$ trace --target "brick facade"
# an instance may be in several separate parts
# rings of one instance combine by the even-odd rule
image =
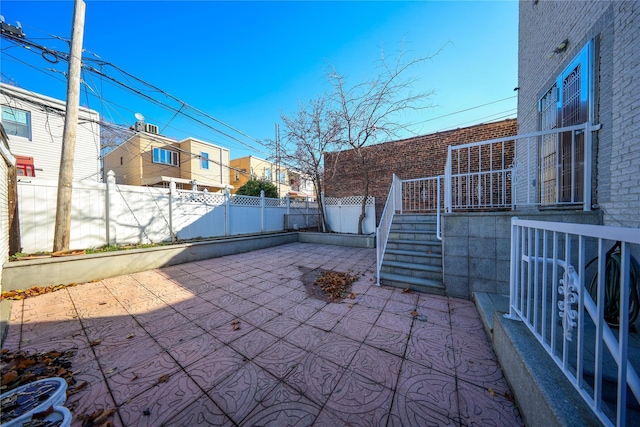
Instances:
[[[449,145],[457,145],[515,135],[517,131],[517,122],[514,118],[498,122],[484,124],[374,145],[364,149],[366,158],[370,165],[370,184],[369,195],[376,197],[376,216],[379,221],[386,200],[394,173],[401,179],[424,178],[443,174]],[[325,153],[325,195],[329,197],[343,197],[364,194],[364,184],[362,170],[354,150]]]
[[[594,133],[593,155],[594,163],[592,178],[594,207],[603,211],[604,224],[613,226],[640,227],[640,176],[637,172],[640,168],[640,121],[638,115],[640,104],[640,26],[640,1],[530,1],[520,2],[519,15],[518,122],[520,134],[539,130],[538,100],[576,55],[592,39],[594,43],[593,74],[593,98],[590,112],[593,123],[602,125],[601,129]],[[526,194],[527,186],[531,186],[536,176],[518,176],[518,194]],[[521,162],[533,154],[532,164],[537,164],[536,153],[525,152],[525,146],[517,155]],[[557,53],[553,51],[564,39],[569,41],[567,50]]]

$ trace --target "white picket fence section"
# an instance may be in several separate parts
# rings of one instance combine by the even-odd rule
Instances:
[[[99,183],[88,181],[73,182],[70,248],[77,249],[100,247],[108,244],[115,245],[154,243],[182,240],[285,231],[285,215],[305,214],[311,215],[318,210],[318,204],[313,202],[245,196],[174,189],[173,185],[169,188],[158,188],[118,185],[111,176],[107,183]],[[57,181],[34,178],[18,181],[18,199],[22,252],[52,251],[56,207]],[[326,213],[332,231],[356,234],[362,198],[352,197],[343,199],[327,198]],[[368,201],[364,233],[375,232],[375,205]]]

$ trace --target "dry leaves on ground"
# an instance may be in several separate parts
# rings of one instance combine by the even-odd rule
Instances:
[[[348,294],[348,289],[358,278],[350,274],[331,271],[326,271],[316,279],[314,285],[320,285],[321,288],[333,302],[337,302],[342,299],[343,299],[348,295],[353,299],[356,294],[352,292]]]
[[[75,383],[72,375],[70,359],[76,354],[72,351],[60,352],[44,352],[31,355],[27,352],[11,352],[4,348],[0,353],[0,373],[2,377],[0,391],[4,393],[23,385],[38,380],[53,377],[59,377],[65,380],[70,387]]]
[[[67,288],[76,286],[75,282],[67,285],[55,285],[46,287],[36,286],[30,288],[26,290],[21,290],[3,291],[0,296],[0,299],[22,300],[29,297],[32,297],[48,293],[53,292]]]

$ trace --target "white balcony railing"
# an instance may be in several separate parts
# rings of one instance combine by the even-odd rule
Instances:
[[[638,265],[630,252],[640,250],[640,229],[521,220],[513,218],[511,230],[510,310],[508,317],[522,320],[598,417],[606,425],[625,426],[627,405],[633,398],[640,404],[640,380],[637,373],[640,361],[629,356],[629,336],[630,324],[638,314]],[[615,388],[615,393],[607,393],[607,384]],[[607,322],[617,324],[611,327]]]
[[[584,210],[591,210],[592,133],[601,127],[588,122],[578,125],[458,145],[449,146],[444,174],[445,186],[445,211],[507,209],[512,209],[517,205],[551,206],[566,205],[582,206]]]

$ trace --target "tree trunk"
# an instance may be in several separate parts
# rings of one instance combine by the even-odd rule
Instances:
[[[358,235],[364,234],[363,229],[363,223],[366,217],[366,204],[368,199],[369,193],[369,172],[366,166],[364,157],[362,157],[362,164],[364,172],[364,195],[361,207],[361,213],[359,217],[358,224]]]

